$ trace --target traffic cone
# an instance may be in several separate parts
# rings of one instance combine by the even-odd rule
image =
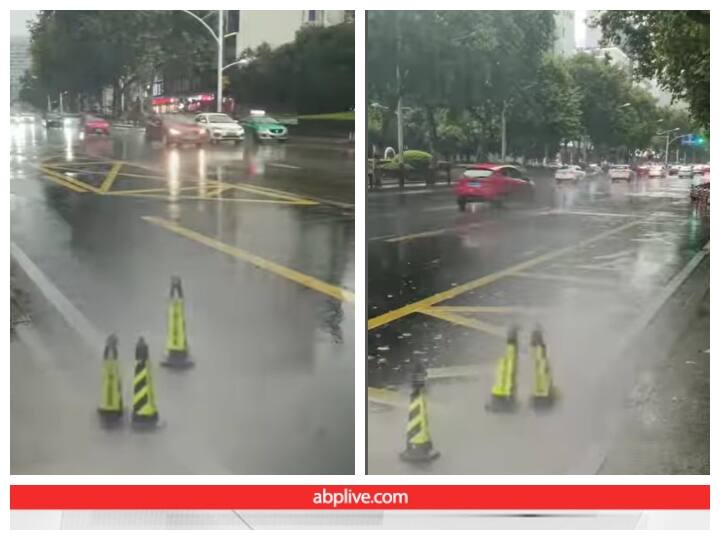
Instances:
[[[182,285],[180,277],[173,277],[171,280],[170,299],[168,311],[168,322],[166,346],[166,359],[162,363],[163,366],[177,367],[188,367],[192,365],[189,354],[185,323]]]
[[[157,422],[159,417],[155,401],[155,394],[152,378],[148,347],[143,338],[141,336],[136,346],[136,360],[133,384],[133,405],[132,418],[133,424],[138,425],[154,426]]]
[[[422,367],[418,367],[413,375],[412,388],[410,399],[409,412],[406,434],[406,449],[400,453],[400,458],[404,461],[415,463],[429,462],[440,456],[439,452],[433,449],[428,423],[427,406],[425,396],[425,375]]]
[[[495,375],[495,382],[491,391],[491,400],[486,409],[494,411],[505,411],[512,410],[515,406],[516,367],[518,354],[518,331],[517,327],[512,327],[508,333],[505,355],[499,359]]]
[[[101,403],[97,410],[104,422],[117,422],[123,417],[123,405],[120,372],[119,373],[117,346],[117,339],[115,335],[110,335],[107,339],[103,355]]]
[[[543,338],[542,331],[539,327],[532,332],[531,339],[531,354],[533,361],[534,371],[533,396],[533,403],[536,407],[549,406],[553,400],[553,393],[552,382],[547,355],[546,345]]]

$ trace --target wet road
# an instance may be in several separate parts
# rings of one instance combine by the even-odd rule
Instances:
[[[689,206],[689,180],[672,177],[617,183],[598,175],[575,186],[556,188],[552,179],[537,177],[537,197],[533,204],[512,203],[501,209],[477,205],[466,213],[459,213],[450,190],[370,194],[368,198],[368,379],[369,383],[368,460],[370,473],[501,474],[594,473],[622,412],[622,401],[632,382],[631,366],[618,353],[637,329],[637,322],[691,259],[702,250],[709,238],[708,216]],[[414,467],[400,461],[397,454],[404,446],[409,373],[417,363],[428,369],[428,410],[433,441],[443,455],[427,467]],[[498,358],[503,354],[507,329],[514,324],[521,328],[517,379],[517,410],[509,415],[486,411]],[[528,352],[530,332],[538,324],[544,331],[557,400],[551,409],[541,414],[531,408],[532,366]]]
[[[73,130],[47,130],[40,126],[11,127],[11,235],[14,249],[37,267],[44,283],[31,285],[33,326],[22,330],[12,346],[12,473],[17,474],[352,474],[354,465],[353,344],[354,225],[352,152],[344,146],[316,140],[295,139],[284,145],[167,148],[144,140],[142,129],[115,129],[110,137],[81,137]],[[154,433],[135,433],[128,427],[112,431],[100,429],[95,411],[100,399],[100,364],[104,337],[111,332],[118,334],[123,385],[128,394],[135,342],[141,334],[147,340],[154,365],[157,402],[163,427]],[[181,276],[185,295],[187,333],[195,368],[178,373],[159,366],[165,344],[167,299],[172,275]],[[76,317],[50,307],[51,303],[79,313]],[[45,287],[54,299],[47,301],[36,289]]]

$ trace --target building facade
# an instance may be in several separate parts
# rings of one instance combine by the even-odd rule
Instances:
[[[29,37],[19,36],[11,36],[10,41],[10,98],[12,103],[18,100],[21,87],[21,79],[25,72],[30,69],[31,65],[30,42]]]
[[[589,49],[596,49],[601,47],[602,37],[602,28],[594,25],[594,21],[599,18],[603,11],[601,10],[588,10],[585,20],[586,31],[584,43],[582,48]]]
[[[566,57],[572,56],[576,52],[575,39],[575,11],[556,11],[554,16],[555,22],[555,40],[553,49],[555,54]]]

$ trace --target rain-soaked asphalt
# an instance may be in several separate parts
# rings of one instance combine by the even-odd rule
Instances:
[[[352,149],[329,140],[292,138],[287,144],[168,149],[144,140],[142,129],[115,129],[110,137],[80,137],[75,130],[49,129],[38,126],[11,126],[11,240],[58,292],[88,323],[75,328],[30,282],[32,326],[22,328],[12,345],[11,470],[15,474],[352,474],[354,463],[353,346],[354,218]],[[142,335],[147,340],[153,365],[161,426],[155,433],[135,433],[128,425],[113,431],[100,428],[95,410],[99,403],[102,339],[111,332],[118,335],[126,405],[129,401],[135,341]],[[157,365],[163,356],[170,277],[181,276],[185,295],[187,334],[195,368],[177,373]]]
[[[673,279],[709,240],[709,216],[689,204],[688,189],[698,179],[644,178],[628,183],[612,183],[602,175],[585,179],[576,187],[556,188],[551,177],[536,176],[537,194],[534,204],[512,203],[501,209],[477,205],[465,214],[458,211],[452,191],[415,189],[405,194],[372,192],[368,197],[368,452],[368,471],[377,474],[524,474],[595,473],[623,416],[622,403],[632,384],[632,367],[618,352],[632,338],[638,322]],[[428,370],[427,397],[431,437],[441,456],[430,465],[414,466],[398,460],[398,452],[404,448],[410,371],[419,363]],[[487,411],[497,360],[504,351],[506,330],[513,325],[521,327],[515,412],[503,414]],[[531,407],[532,364],[528,352],[530,333],[538,324],[543,329],[557,398],[551,409],[539,412]]]

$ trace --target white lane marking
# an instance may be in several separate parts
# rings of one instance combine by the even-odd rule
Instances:
[[[641,216],[634,214],[596,212],[576,210],[575,211],[571,210],[554,209],[543,213],[543,215],[569,215],[588,216],[605,217],[626,218],[624,217],[637,218]]]
[[[291,165],[280,163],[270,162],[266,164],[269,166],[288,169],[295,170],[300,170],[301,168],[302,167]]]
[[[25,253],[15,243],[11,241],[11,255],[16,261],[28,277],[38,288],[46,298],[58,311],[70,327],[76,331],[92,351],[100,350],[105,340],[105,335],[98,330],[62,293]]]

